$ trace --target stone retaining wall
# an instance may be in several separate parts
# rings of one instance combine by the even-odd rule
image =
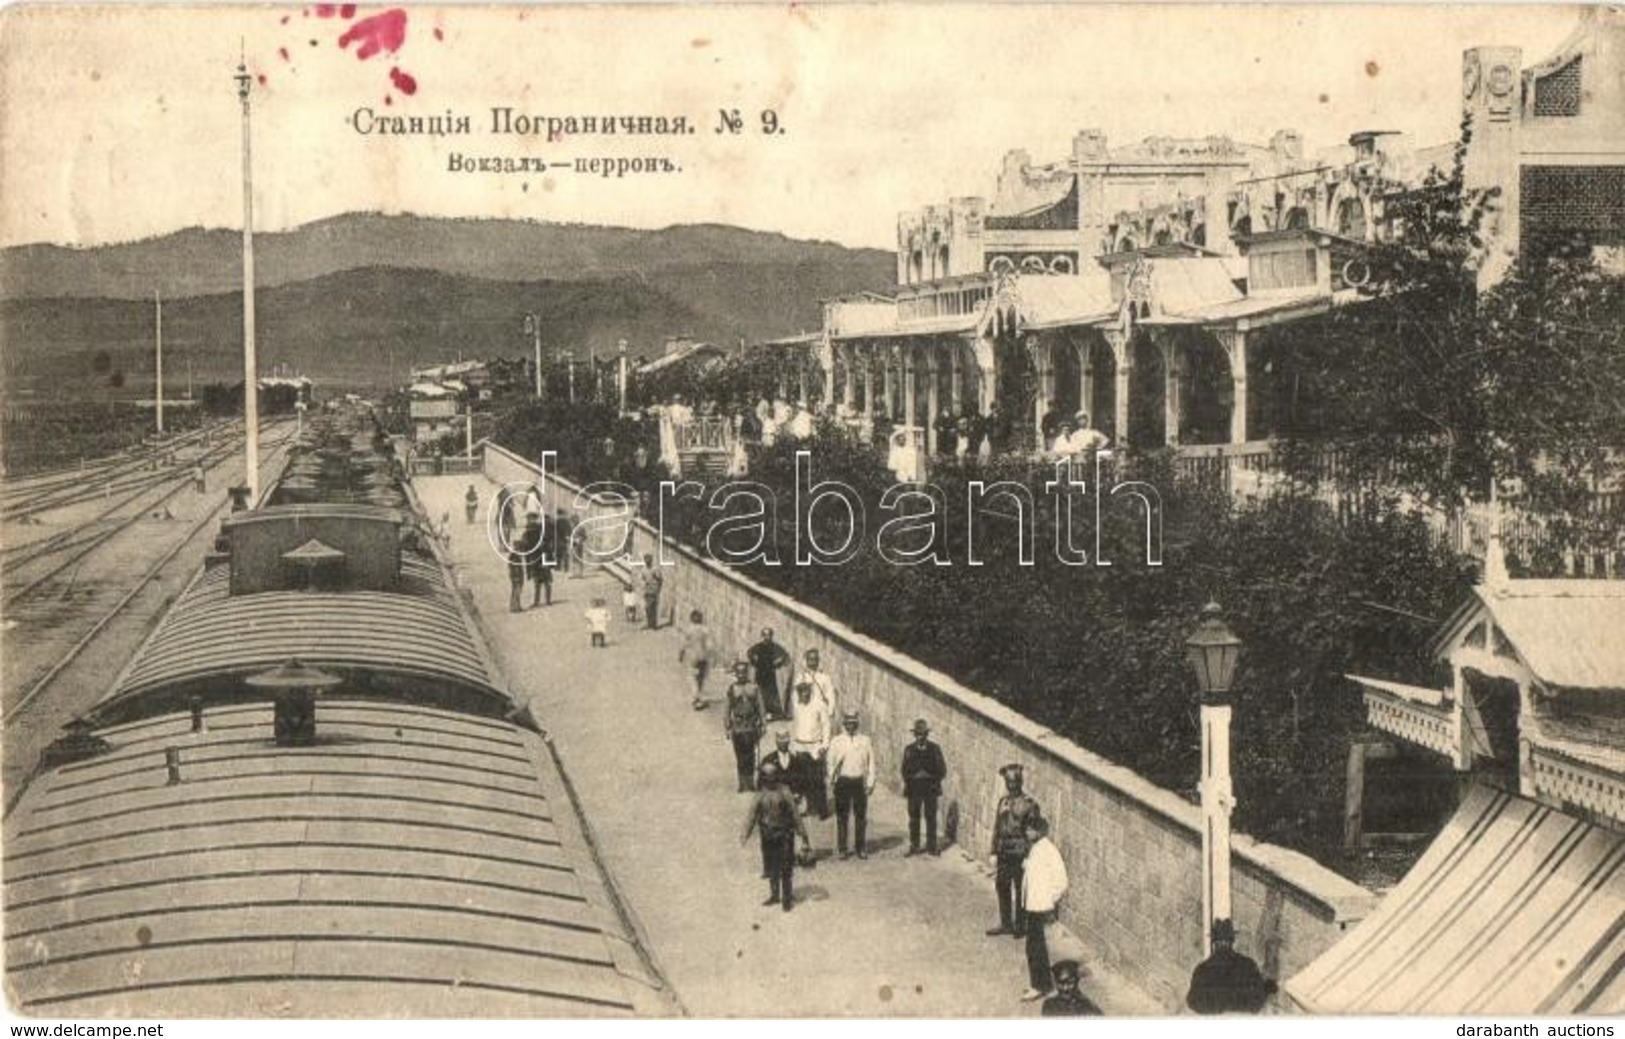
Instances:
[[[970,688],[804,605],[668,540],[665,613],[702,609],[724,652],[740,657],[765,625],[796,655],[817,647],[846,707],[857,707],[875,744],[884,783],[901,793],[900,756],[915,718],[926,718],[949,763],[942,807],[955,842],[975,859],[986,861],[997,797],[1003,792],[998,767],[1013,761],[1026,766],[1027,790],[1041,804],[1073,880],[1061,920],[1091,948],[1172,1010],[1181,1007],[1191,970],[1201,957],[1200,808],[1101,758]],[[1374,895],[1297,853],[1237,835],[1234,842],[1233,913],[1241,950],[1255,957],[1270,976],[1285,979],[1309,964],[1372,906]],[[577,485],[548,473],[544,492],[547,504],[585,517],[619,514],[619,503],[580,497]],[[497,446],[487,445],[484,471],[497,482],[539,480],[535,466]],[[640,557],[661,548],[656,530],[639,519],[621,525],[628,549]],[[966,908],[976,927],[997,922],[992,890],[985,905]],[[612,548],[617,537],[604,537],[599,545]]]

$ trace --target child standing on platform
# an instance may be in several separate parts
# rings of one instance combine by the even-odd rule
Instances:
[[[594,598],[590,608],[584,613],[588,622],[592,648],[604,648],[607,644],[607,630],[611,619],[611,615],[602,598]]]

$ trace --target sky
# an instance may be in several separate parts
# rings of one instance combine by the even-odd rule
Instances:
[[[387,7],[11,7],[0,11],[0,244],[125,242],[190,226],[241,227],[240,110],[233,78],[241,49],[253,76],[254,225],[272,231],[355,210],[654,227],[712,221],[859,246],[894,248],[897,212],[954,196],[991,195],[1003,153],[1022,147],[1039,163],[1064,157],[1077,130],[1099,126],[1114,144],[1154,135],[1223,135],[1262,145],[1277,128],[1298,128],[1309,151],[1342,143],[1356,129],[1400,130],[1422,145],[1452,140],[1459,120],[1460,51],[1476,44],[1520,45],[1526,66],[1547,56],[1578,22],[1575,8],[1559,6],[1140,6],[891,3],[846,5],[410,7],[394,35]],[[687,116],[696,134],[540,137],[492,134],[491,108],[545,116]],[[355,131],[359,108],[384,116],[468,115],[474,132],[456,136],[383,136]],[[453,154],[564,163],[543,173],[452,172]],[[605,177],[573,167],[591,158],[668,159],[677,171]],[[722,109],[740,111],[741,133],[716,133]],[[762,112],[772,110],[782,133],[762,133]],[[358,56],[376,34],[377,54]]]

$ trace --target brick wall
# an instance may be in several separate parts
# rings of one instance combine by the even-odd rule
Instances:
[[[666,608],[702,610],[725,652],[741,656],[765,625],[796,655],[816,647],[839,690],[843,707],[857,707],[875,743],[883,782],[900,794],[900,756],[915,718],[926,718],[948,761],[943,810],[956,843],[974,858],[986,861],[996,801],[1003,790],[997,769],[1010,761],[1025,765],[1028,791],[1041,805],[1073,880],[1061,919],[1087,945],[1172,1010],[1181,1007],[1191,970],[1201,957],[1200,809],[984,696],[816,611],[668,541]],[[1234,849],[1233,910],[1241,950],[1255,957],[1270,975],[1284,980],[1310,963],[1374,903],[1370,893],[1295,852],[1236,836]],[[529,464],[493,444],[485,453],[486,474],[499,482],[537,479]],[[573,508],[577,487],[549,473],[546,492],[549,507]],[[639,557],[660,548],[654,528],[635,520],[629,524],[631,548]],[[985,906],[966,907],[970,922],[982,927],[996,916],[991,889]],[[586,503],[584,512],[609,512],[607,503]]]

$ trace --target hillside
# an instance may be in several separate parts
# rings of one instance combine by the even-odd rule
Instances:
[[[619,338],[629,339],[634,353],[653,353],[666,335],[681,332],[730,344],[739,333],[711,312],[690,305],[635,277],[580,281],[501,281],[413,269],[366,267],[266,289],[256,294],[258,359],[263,373],[285,363],[330,385],[381,387],[403,381],[411,365],[468,356],[518,356],[531,353],[531,339],[523,333],[524,314],[534,310],[544,314],[543,351],[550,357],[572,348],[583,359],[591,346],[602,355],[612,353]],[[0,335],[7,393],[50,395],[66,390],[81,398],[151,395],[154,308],[150,300],[37,298],[0,301]],[[196,382],[241,379],[241,294],[230,292],[166,301],[164,308],[165,375],[169,393],[184,391],[189,363]],[[707,298],[714,303],[731,292]]]
[[[726,265],[747,277],[757,270],[770,276],[763,286],[800,274],[843,291],[886,288],[895,273],[891,254],[877,250],[853,250],[832,243],[793,240],[781,235],[718,225],[683,225],[654,231],[512,220],[467,220],[352,213],[320,221],[285,232],[261,232],[255,238],[257,280],[262,289],[352,269],[381,265],[423,269],[503,281],[596,280],[618,276],[641,277],[680,287],[684,279]],[[60,297],[148,299],[156,289],[169,298],[230,292],[239,287],[242,242],[237,231],[193,228],[138,242],[83,248],[33,244],[0,250],[0,299]],[[733,314],[734,323],[749,327],[759,317]],[[760,298],[754,288],[741,285],[743,298]],[[814,295],[799,297],[815,309]],[[777,301],[765,314],[780,315]]]

